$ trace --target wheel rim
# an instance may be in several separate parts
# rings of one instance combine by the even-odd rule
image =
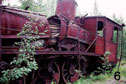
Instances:
[[[79,65],[77,61],[72,63],[69,63],[73,61],[67,61],[66,63],[65,61],[62,67],[62,76],[65,83],[72,82],[76,81],[79,77],[79,72],[76,71],[80,69]]]
[[[58,84],[58,83],[60,79],[60,70],[58,64],[55,62],[50,62],[48,66],[48,71],[53,74],[52,77],[53,77],[52,80],[53,82],[57,82],[55,83]]]
[[[87,69],[87,63],[85,58],[81,58],[80,61],[80,67],[81,75],[83,76],[87,74],[86,67]]]

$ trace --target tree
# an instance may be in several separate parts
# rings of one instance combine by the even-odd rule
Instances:
[[[2,3],[7,3],[9,7],[10,6],[17,7],[21,9],[27,9],[29,11],[37,12],[47,16],[47,17],[51,16],[55,14],[56,4],[57,6],[57,0],[16,0],[20,2],[18,3],[21,3],[21,5],[16,5],[18,4],[12,5],[11,4],[8,0],[3,0],[4,2]]]
[[[93,14],[94,16],[98,16],[101,15],[101,14],[98,8],[96,0],[94,4]]]
[[[125,53],[126,49],[126,31],[123,31],[123,38],[124,36],[123,41],[123,45],[122,43],[123,47],[123,59],[126,59],[126,51]],[[123,18],[121,17],[117,18],[117,17],[114,13],[113,16],[113,21],[114,21],[119,24],[121,25],[125,23]],[[119,32],[120,39],[118,40],[121,40],[122,36],[121,38],[122,32]],[[119,51],[118,53],[120,53],[120,45],[122,44],[119,44],[118,52]],[[125,26],[123,30],[126,30],[126,28]],[[117,38],[115,36],[117,35],[114,35],[115,39]],[[120,41],[120,43],[121,43],[121,42]]]
[[[29,10],[28,8],[29,11],[38,12],[47,16],[48,17],[55,14],[55,12],[57,0],[18,0],[22,3],[21,4],[20,8],[23,9],[24,9],[29,6]]]
[[[122,23],[123,25],[124,21],[122,17],[117,18],[115,14],[113,14],[113,18],[112,19],[116,22],[121,25]]]

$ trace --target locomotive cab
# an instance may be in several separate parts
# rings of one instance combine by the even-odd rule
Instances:
[[[103,56],[107,54],[105,53],[109,53],[110,54],[106,56],[108,56],[108,61],[110,61],[110,62],[115,64],[116,62],[117,64],[117,55],[119,51],[118,52],[120,41],[121,43],[121,34],[122,36],[121,32],[123,31],[123,26],[120,25],[106,17],[100,16],[96,17],[87,17],[82,19],[83,23],[83,28],[84,28],[93,33],[91,37],[91,39],[92,43],[95,39],[96,40],[94,44],[95,48],[94,47],[94,52],[97,54],[103,55]]]

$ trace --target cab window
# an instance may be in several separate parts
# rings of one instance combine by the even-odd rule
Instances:
[[[104,22],[100,21],[98,21],[97,27],[97,31],[98,35],[103,37],[104,35],[103,34]]]

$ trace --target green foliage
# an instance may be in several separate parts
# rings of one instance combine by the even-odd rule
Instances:
[[[109,77],[106,75],[101,74],[103,75],[94,76],[93,74],[87,77],[84,77],[74,83],[75,84],[94,84],[94,82],[99,81],[103,81]]]
[[[107,56],[111,54],[111,52],[110,51],[106,51],[104,54],[104,56]]]
[[[51,84],[57,84],[55,82],[51,82]]]
[[[48,17],[55,14],[55,12],[57,0],[19,0],[21,3],[21,7],[19,8],[24,9],[28,6],[30,6],[29,10],[28,8],[29,11],[38,12],[43,14],[47,16]]]
[[[124,34],[124,38],[122,39],[124,39],[123,46],[123,56],[126,61],[126,26],[124,29],[123,36]]]
[[[40,13],[46,15],[48,17],[54,15],[55,13],[57,2],[57,0],[16,0],[22,5],[16,5],[18,4],[13,5],[13,7],[17,7],[23,9],[24,9],[29,6],[29,9],[26,11],[31,11]],[[2,3],[4,3],[8,2],[8,6],[10,6],[10,2],[9,4],[8,0],[4,0],[4,2]]]
[[[124,23],[124,21],[122,17],[117,18],[117,17],[114,13],[113,15],[113,19],[116,23],[120,24],[120,25]]]
[[[39,34],[38,26],[34,26],[39,23],[37,22],[40,21],[34,18],[29,18],[29,20],[25,25],[24,23],[24,27],[23,27],[21,32],[16,35],[21,38],[22,38],[21,41],[22,42],[17,42],[16,45],[20,46],[19,53],[17,57],[15,58],[14,59],[11,63],[12,66],[15,66],[11,69],[10,69],[2,71],[3,75],[1,79],[0,77],[0,82],[6,84],[8,84],[10,81],[15,80],[28,75],[28,73],[32,71],[33,70],[37,70],[38,68],[37,64],[34,57],[36,48],[41,48],[39,47],[43,46],[43,41],[39,40],[39,38],[41,34],[40,32]],[[42,33],[42,35],[46,32],[48,31],[46,31]]]
[[[123,59],[126,59],[126,51],[125,53],[126,49],[126,44],[125,46],[126,42],[126,27],[124,27],[123,31],[123,37],[124,35],[123,42]],[[121,17],[117,18],[117,17],[114,13],[113,15],[113,20],[119,24],[121,25],[125,23],[123,18]],[[119,43],[118,47],[119,45],[118,50],[118,57],[120,57],[121,50],[121,46],[122,32],[120,30],[119,33],[119,41],[118,45]],[[116,41],[116,35],[117,37],[116,33],[117,34],[115,30],[114,32],[114,36],[113,40]]]
[[[113,73],[104,73],[99,75],[95,75],[92,73],[91,75],[84,77],[81,78],[77,81],[73,83],[75,84],[106,84],[104,82],[108,80],[114,80],[114,74],[117,70],[117,67],[115,67],[112,72]],[[122,61],[120,69],[121,76],[121,80],[125,80],[126,78],[126,61]]]

